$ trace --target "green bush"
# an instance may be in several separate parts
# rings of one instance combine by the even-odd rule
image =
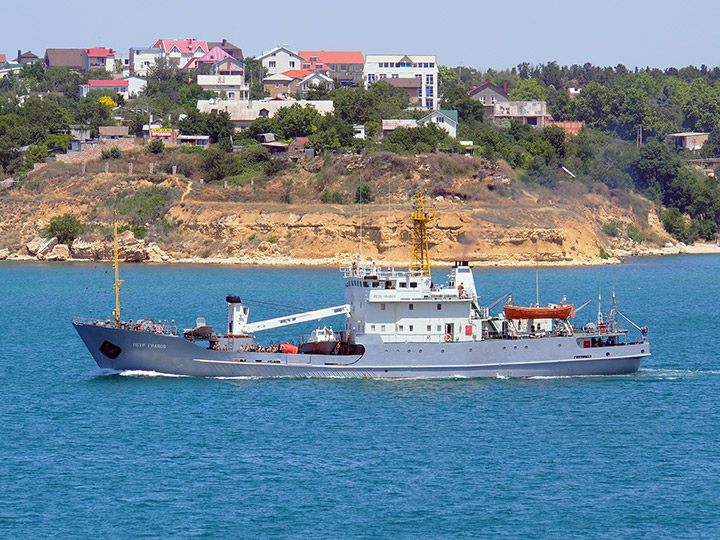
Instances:
[[[647,241],[646,235],[637,227],[631,225],[627,227],[626,231],[629,238],[630,238],[637,243],[641,243]]]
[[[177,167],[176,168],[176,174],[178,174],[187,177],[191,177],[193,172],[193,168],[190,164],[183,160],[178,158],[171,158],[166,160],[159,164],[158,168],[163,172],[167,174],[172,174],[173,166]]]
[[[118,228],[118,234],[127,230],[132,230],[133,234],[136,239],[143,239],[147,232],[147,227],[140,225],[136,225],[132,226],[128,225],[123,225]]]
[[[614,222],[610,222],[602,225],[602,232],[608,236],[613,237],[618,237],[619,231],[618,224]]]
[[[348,197],[340,192],[332,191],[325,189],[321,194],[320,198],[321,202],[331,204],[341,204],[343,205],[348,204]]]
[[[115,147],[111,147],[111,148],[103,150],[100,157],[104,160],[113,159],[119,159],[123,157],[123,152],[119,148]]]
[[[120,196],[116,202],[116,208],[119,214],[127,215],[135,225],[140,225],[149,221],[157,220],[163,217],[173,201],[176,194],[171,190],[155,186],[141,188],[134,192]]]
[[[151,140],[146,147],[147,151],[153,154],[159,154],[163,152],[165,147],[164,148],[164,143],[160,138],[156,138]]]
[[[372,202],[375,198],[373,191],[370,185],[366,183],[361,183],[356,190],[355,199],[355,203],[366,204]]]
[[[53,217],[48,225],[43,232],[44,236],[49,237],[57,237],[58,242],[65,244],[71,244],[73,240],[79,236],[82,229],[82,224],[79,219],[71,214],[67,213],[65,215]]]

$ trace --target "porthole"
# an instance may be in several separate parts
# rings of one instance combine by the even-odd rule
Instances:
[[[641,349],[641,353],[645,353],[645,350],[643,349]]]
[[[469,352],[473,352],[473,349],[471,348],[470,347]]]
[[[562,344],[558,344],[559,349],[561,346],[562,348]]]
[[[444,353],[446,351],[443,349],[441,349],[441,353]]]
[[[407,352],[410,353],[411,353],[411,349],[408,349]]]
[[[516,346],[513,347],[516,351],[518,347]]]
[[[610,356],[610,352],[607,352],[606,355],[608,358]]]
[[[419,353],[421,354],[423,352],[422,349],[419,349],[418,352]]]
[[[524,348],[524,349],[528,349],[528,348],[527,344]]]
[[[505,346],[503,346],[503,350],[506,350],[508,348]]]

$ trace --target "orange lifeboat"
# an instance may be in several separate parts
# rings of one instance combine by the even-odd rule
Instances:
[[[568,305],[537,307],[526,307],[507,305],[504,306],[505,315],[507,319],[567,319],[575,316],[574,308],[574,304],[568,304]]]

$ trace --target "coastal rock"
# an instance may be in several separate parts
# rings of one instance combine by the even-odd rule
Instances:
[[[46,257],[46,260],[51,261],[67,261],[71,255],[69,246],[65,244],[56,244],[51,251]]]
[[[146,247],[147,259],[151,262],[166,262],[171,259],[156,243],[152,242]]]
[[[146,246],[144,240],[140,240],[135,238],[132,232],[128,230],[119,235],[118,236],[118,245],[121,258],[126,262],[140,262],[148,259],[148,255]]]
[[[5,248],[1,249],[0,250],[0,260],[4,260],[8,258],[10,254],[9,250]]]
[[[46,238],[37,237],[27,243],[26,248],[29,255],[34,256],[41,260],[46,255],[57,245],[58,241],[56,237]]]
[[[103,251],[100,242],[95,241],[87,241],[79,239],[75,239],[72,243],[70,250],[73,258],[95,260],[102,258],[98,255]]]

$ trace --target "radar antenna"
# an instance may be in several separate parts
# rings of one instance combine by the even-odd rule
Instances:
[[[410,265],[410,270],[421,275],[426,275],[431,278],[431,272],[429,260],[429,252],[427,238],[427,223],[437,219],[435,205],[428,209],[425,206],[429,199],[424,198],[420,189],[413,198],[413,203],[414,209],[412,217],[413,223],[412,251]],[[431,209],[432,215],[429,214]]]

